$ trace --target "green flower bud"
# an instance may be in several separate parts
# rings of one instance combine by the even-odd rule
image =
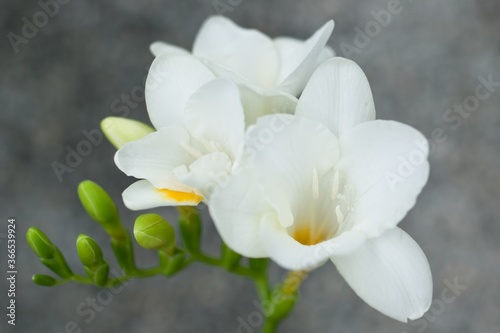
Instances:
[[[101,249],[97,243],[90,237],[86,235],[82,234],[78,236],[76,244],[78,255],[81,261],[84,265],[89,267],[93,267],[102,263],[103,261],[103,254]]]
[[[157,249],[164,248],[173,249],[175,246],[175,232],[172,226],[158,214],[143,214],[136,219],[134,226],[134,235],[136,240],[139,245],[147,249]]]
[[[231,249],[223,242],[221,245],[222,259],[223,266],[229,271],[233,270],[239,264],[241,257],[241,255],[235,252]]]
[[[103,132],[109,141],[118,149],[127,143],[133,141],[137,140],[151,133],[156,132],[153,128],[143,123],[138,121],[125,118],[117,117],[107,117],[101,121],[101,128]]]
[[[111,236],[122,233],[123,228],[120,221],[117,209],[113,201],[103,188],[89,180],[87,180],[80,183],[78,187],[78,195],[83,206],[92,219],[100,223]]]
[[[184,244],[188,252],[194,254],[198,254],[200,250],[201,233],[202,229],[201,220],[196,207],[187,206],[177,207],[180,214],[179,219],[179,225]]]
[[[32,276],[32,281],[36,284],[42,286],[54,286],[57,282],[58,281],[54,278],[50,276],[42,274],[36,274]]]
[[[27,241],[30,246],[39,258],[48,259],[53,258],[55,251],[55,247],[52,243],[42,231],[34,227],[28,229],[26,235]]]

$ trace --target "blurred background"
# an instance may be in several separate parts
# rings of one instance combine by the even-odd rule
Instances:
[[[129,228],[139,213],[127,210],[121,203],[120,194],[133,180],[121,173],[113,163],[114,148],[105,140],[92,147],[92,152],[58,179],[52,167],[54,160],[64,165],[68,149],[74,149],[85,139],[84,132],[98,129],[100,120],[108,116],[124,116],[150,123],[141,92],[152,57],[149,51],[150,42],[162,40],[190,49],[198,28],[207,17],[221,12],[242,26],[256,28],[273,37],[284,35],[305,39],[330,18],[335,20],[335,29],[328,43],[340,55],[358,62],[370,81],[379,118],[401,121],[419,129],[432,143],[430,178],[416,205],[400,225],[424,248],[433,272],[435,301],[424,319],[407,324],[394,321],[373,310],[356,296],[330,264],[313,272],[302,287],[302,298],[279,332],[420,332],[467,332],[498,333],[500,328],[500,153],[500,2],[496,0],[391,0],[361,1],[339,0],[309,1],[221,0],[193,1],[124,0],[92,1],[60,0],[58,7],[45,7],[52,15],[39,15],[47,2],[2,0],[0,7],[0,137],[1,277],[6,273],[6,226],[9,216],[17,219],[18,272],[16,296],[17,314],[15,327],[6,324],[7,286],[5,277],[0,282],[1,304],[0,331],[57,333],[66,332],[258,332],[257,328],[242,328],[240,323],[258,310],[254,303],[257,299],[252,283],[218,269],[197,264],[170,280],[161,277],[131,281],[90,319],[77,314],[77,308],[99,293],[99,288],[72,284],[49,288],[33,285],[31,275],[48,272],[27,246],[24,235],[29,226],[38,226],[62,249],[74,270],[82,272],[74,246],[78,233],[90,234],[105,248],[112,267],[117,268],[107,247],[107,238],[101,228],[88,217],[79,203],[76,191],[77,184],[87,178],[98,182],[115,198],[124,221]],[[219,240],[210,221],[205,220],[204,245],[208,252],[217,253]],[[137,260],[144,266],[154,264],[154,255],[137,248]],[[176,219],[176,210],[166,208],[156,210],[173,223]],[[274,267],[271,274],[277,281],[284,272]],[[39,21],[35,31],[25,26],[34,19]],[[379,13],[396,8],[385,21]],[[136,96],[126,104],[124,96]]]

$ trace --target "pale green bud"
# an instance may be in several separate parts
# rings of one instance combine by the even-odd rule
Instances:
[[[32,281],[36,284],[42,286],[53,286],[57,283],[56,279],[51,276],[46,275],[42,274],[36,274],[32,276]]]
[[[153,128],[141,122],[134,120],[125,118],[117,117],[107,117],[101,121],[101,128],[103,132],[109,141],[118,149],[127,143],[133,141],[137,140],[151,133],[156,132]]]
[[[48,238],[40,229],[33,227],[28,229],[26,235],[27,241],[30,246],[39,258],[46,259],[50,259],[54,257],[55,250],[55,246],[53,244]]]
[[[158,249],[162,248],[173,249],[175,246],[175,232],[172,226],[158,214],[143,214],[136,219],[134,227],[134,235],[138,244],[144,248],[149,249]]]
[[[123,232],[123,228],[121,224],[116,206],[111,198],[104,189],[97,184],[89,180],[85,180],[78,185],[78,195],[83,206],[92,219],[100,223],[111,236],[121,235]]]

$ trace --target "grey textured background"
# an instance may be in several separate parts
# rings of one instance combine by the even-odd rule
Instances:
[[[48,271],[36,260],[24,241],[24,233],[29,226],[39,226],[64,251],[75,270],[80,268],[73,243],[80,232],[90,234],[104,245],[107,237],[86,215],[77,200],[76,185],[84,179],[92,179],[103,185],[116,199],[131,181],[115,168],[112,160],[114,149],[106,141],[94,148],[92,152],[59,183],[51,168],[52,161],[64,162],[66,145],[74,148],[84,138],[81,131],[97,128],[101,118],[113,115],[112,101],[140,86],[153,58],[148,49],[150,42],[160,39],[189,48],[202,21],[216,12],[211,1],[167,1],[148,0],[70,1],[15,54],[6,36],[8,32],[21,33],[23,16],[30,19],[40,8],[35,1],[2,0],[0,4],[0,134],[1,232],[6,232],[5,220],[14,215],[18,222],[18,262],[17,325],[12,332],[64,332],[66,323],[74,320],[84,332],[237,332],[238,317],[246,318],[257,309],[251,304],[256,298],[252,283],[213,268],[197,265],[171,280],[160,278],[132,281],[88,324],[75,311],[79,304],[99,293],[97,288],[71,284],[53,288],[37,287],[30,282],[31,274]],[[385,317],[366,305],[353,293],[330,264],[314,272],[303,286],[301,301],[279,332],[474,332],[489,333],[500,332],[500,227],[499,223],[500,165],[500,91],[496,91],[456,128],[443,118],[447,109],[473,95],[481,77],[500,81],[500,3],[496,0],[431,0],[419,1],[401,0],[402,9],[359,53],[349,56],[364,69],[371,83],[379,118],[397,120],[414,126],[430,138],[434,129],[442,129],[447,138],[436,146],[430,158],[431,176],[415,207],[401,224],[420,244],[429,258],[434,278],[434,305],[426,319],[417,323],[403,324]],[[371,12],[387,8],[388,1],[285,1],[243,0],[228,16],[241,25],[257,28],[272,36],[285,35],[305,38],[332,17],[337,24],[329,43],[341,56],[340,43],[353,44],[357,27],[363,29],[373,18]],[[441,301],[446,282],[455,280],[466,287],[453,302],[446,304]],[[217,251],[218,243],[214,229],[208,221],[204,246],[210,251]],[[148,121],[145,106],[143,102],[127,109],[128,117]],[[120,211],[129,228],[138,213],[126,210],[120,203]],[[138,249],[138,257],[144,265],[153,263],[153,255]],[[2,310],[6,305],[5,278],[1,278],[0,289]],[[5,239],[1,244],[1,277],[5,274]],[[175,220],[175,210],[165,208],[157,210],[170,220]],[[0,327],[6,327],[6,316],[1,310]],[[283,272],[274,268],[273,276],[278,279]]]

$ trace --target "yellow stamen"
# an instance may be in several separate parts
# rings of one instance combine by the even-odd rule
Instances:
[[[186,192],[176,191],[168,189],[157,189],[157,191],[163,194],[166,198],[167,199],[172,200],[178,202],[193,202],[198,203],[202,201],[204,197],[193,192]]]

